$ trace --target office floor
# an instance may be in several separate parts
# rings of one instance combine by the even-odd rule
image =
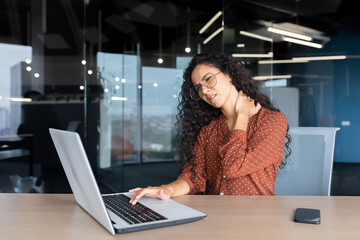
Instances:
[[[119,168],[115,169],[106,173],[106,178],[104,176],[100,176],[99,181],[99,188],[102,193],[109,193],[115,191],[126,191],[134,187],[155,186],[170,182],[176,179],[179,173],[179,168],[176,162],[168,162],[164,163],[156,163],[137,165],[126,165],[123,169]],[[354,164],[334,163],[333,173],[331,195],[356,196],[360,196],[360,164]],[[14,192],[9,176],[10,175],[14,175],[27,176],[28,172],[28,166],[23,163],[14,163],[0,162],[0,192]],[[48,178],[48,192],[54,192],[64,193],[69,192],[69,187],[66,178],[57,176],[53,176],[53,178]],[[41,167],[35,163],[34,170],[35,176],[39,176],[41,171]],[[124,181],[121,176],[124,175]]]
[[[9,176],[16,175],[20,175],[18,176],[23,177],[28,176],[28,165],[25,163],[17,163],[1,162],[0,160],[0,192],[6,193],[10,193],[14,192],[14,189],[10,179]],[[39,177],[40,173],[40,165],[36,164],[34,164],[34,175]]]

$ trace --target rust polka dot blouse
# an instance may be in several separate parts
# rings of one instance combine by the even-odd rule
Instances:
[[[249,121],[247,132],[239,129],[230,131],[223,115],[214,120],[208,125],[203,127],[198,135],[193,151],[195,155],[195,168],[190,163],[186,163],[179,178],[184,180],[189,184],[190,188],[189,194],[194,194],[198,192],[204,192],[206,187],[207,181],[210,187],[210,194],[215,195],[274,195],[274,188],[278,168],[282,160],[287,127],[287,120],[283,113],[261,108],[259,112],[250,118]]]

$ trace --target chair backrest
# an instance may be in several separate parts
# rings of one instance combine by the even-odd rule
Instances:
[[[341,128],[313,127],[290,127],[289,132],[292,138],[292,141],[290,147],[292,152],[284,169],[278,171],[278,175],[275,185],[275,195],[317,195],[330,196],[330,192],[332,172],[333,165],[334,151],[336,132]]]

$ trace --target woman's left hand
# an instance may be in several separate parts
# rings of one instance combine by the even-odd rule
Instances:
[[[241,116],[245,117],[250,118],[256,114],[258,113],[261,108],[260,102],[255,105],[255,101],[246,95],[241,91],[239,91],[236,103],[235,104],[235,112],[237,117],[241,115]]]

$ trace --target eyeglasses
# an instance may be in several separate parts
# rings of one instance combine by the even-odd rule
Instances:
[[[222,72],[220,70],[219,72],[215,74],[211,73],[207,73],[203,78],[202,77],[201,84],[195,86],[190,89],[190,96],[193,100],[198,101],[203,95],[202,86],[204,86],[207,88],[213,88],[216,86],[217,82],[217,80],[216,75]]]

